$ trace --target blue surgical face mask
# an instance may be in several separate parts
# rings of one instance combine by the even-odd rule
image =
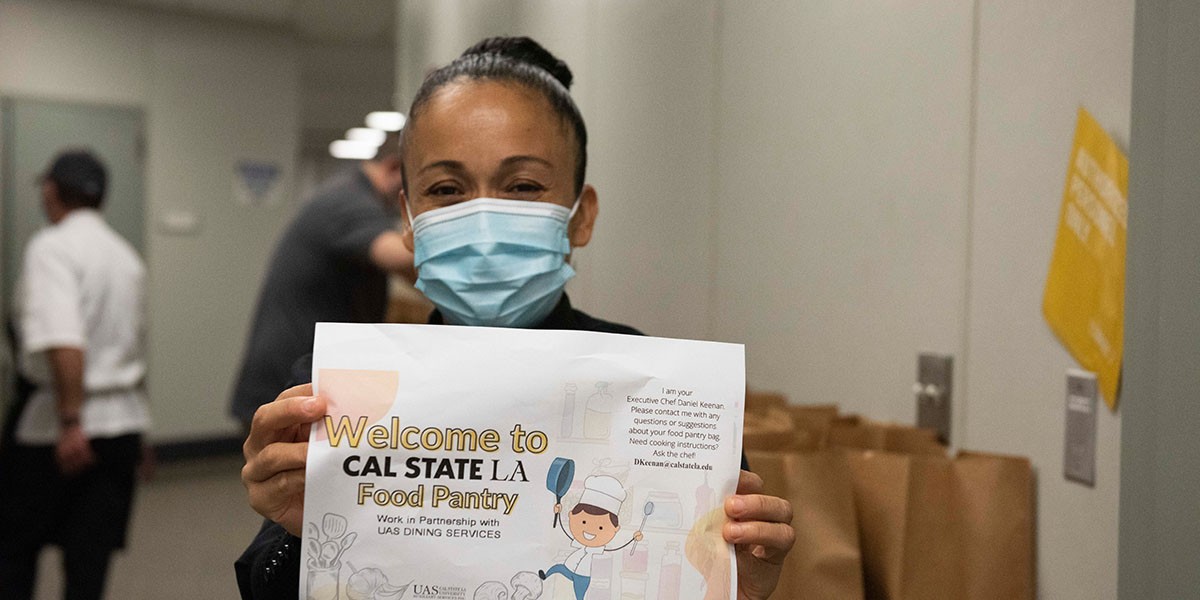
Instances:
[[[568,223],[575,212],[553,203],[480,198],[425,212],[410,221],[414,239],[414,263],[418,271],[416,286],[435,304],[449,323],[480,326],[527,327],[535,325],[549,315],[561,297],[565,283],[576,273],[565,260],[571,250],[567,232]]]

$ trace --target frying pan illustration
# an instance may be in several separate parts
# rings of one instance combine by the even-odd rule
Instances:
[[[557,457],[553,461],[548,471],[546,483],[547,489],[556,495],[556,504],[560,504],[563,497],[569,489],[574,478],[575,464],[572,459]],[[559,524],[560,514],[556,512],[552,527],[558,528]]]

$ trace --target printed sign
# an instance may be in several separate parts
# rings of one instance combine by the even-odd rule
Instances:
[[[278,200],[278,194],[273,193],[282,172],[279,166],[273,163],[249,160],[240,160],[235,166],[234,189],[234,197],[241,204],[251,206],[258,206],[275,204]]]
[[[1110,409],[1116,408],[1123,348],[1123,317],[1127,220],[1128,160],[1115,143],[1085,109],[1080,107],[1074,145],[1069,163],[1058,231],[1044,296],[1043,314],[1052,329],[1084,369],[1097,373],[1101,393]]]
[[[733,597],[736,571],[732,548],[722,540],[723,499],[735,491],[740,466],[744,381],[744,349],[741,345],[584,332],[416,325],[318,324],[314,346],[313,385],[329,402],[328,414],[312,428],[307,465],[301,599],[580,600],[586,598],[685,600]]]

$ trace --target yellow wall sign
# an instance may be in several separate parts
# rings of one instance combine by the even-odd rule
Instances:
[[[1123,350],[1123,317],[1127,216],[1128,160],[1099,124],[1081,106],[1067,175],[1056,241],[1045,289],[1043,313],[1053,331],[1083,367],[1097,373],[1100,389],[1108,406],[1115,411]]]

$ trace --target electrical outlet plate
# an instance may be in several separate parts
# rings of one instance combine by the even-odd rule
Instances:
[[[953,355],[922,353],[918,357],[917,382],[914,388],[917,401],[917,427],[934,429],[943,443],[949,444],[951,429],[951,412],[953,393]]]
[[[1072,369],[1067,371],[1064,459],[1064,478],[1089,486],[1095,486],[1096,420],[1098,387],[1095,373]]]

